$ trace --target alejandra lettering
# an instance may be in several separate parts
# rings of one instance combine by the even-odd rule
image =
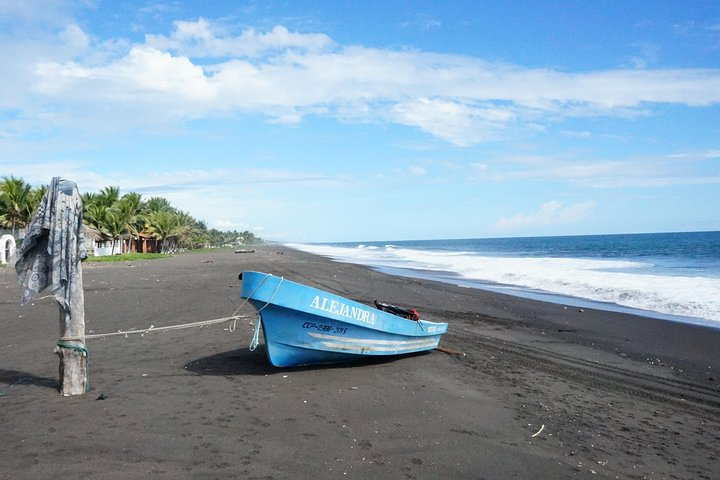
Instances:
[[[336,300],[331,300],[325,297],[315,296],[310,305],[310,308],[314,308],[320,310],[342,316],[362,322],[370,324],[375,324],[376,320],[376,316],[373,312],[360,308],[345,304]]]

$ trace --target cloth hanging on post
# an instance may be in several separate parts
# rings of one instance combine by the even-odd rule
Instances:
[[[20,279],[20,283],[25,287],[21,302],[23,306],[39,293],[49,287],[60,305],[71,317],[72,295],[82,294],[82,276],[80,262],[87,257],[84,234],[82,200],[75,183],[55,177],[46,193],[42,199],[19,251],[15,267]]]

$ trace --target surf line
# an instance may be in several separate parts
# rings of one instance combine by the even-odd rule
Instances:
[[[309,307],[355,320],[373,325],[376,323],[376,314],[367,310],[357,307],[348,305],[341,302],[316,295],[310,304]]]

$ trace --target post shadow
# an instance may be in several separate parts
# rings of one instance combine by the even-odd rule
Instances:
[[[0,392],[9,390],[12,386],[25,384],[26,385],[32,384],[54,389],[59,391],[59,379],[41,376],[30,373],[16,370],[0,369],[0,383],[6,383],[7,387],[0,388]]]

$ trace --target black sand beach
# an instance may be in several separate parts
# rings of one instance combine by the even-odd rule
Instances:
[[[57,357],[51,353],[58,336],[57,307],[48,291],[26,307],[18,306],[21,294],[13,267],[0,268],[0,479],[62,478],[269,478],[548,479],[581,478],[718,479],[720,470],[720,330],[634,316],[545,303],[444,284],[385,275],[360,266],[344,264],[277,246],[242,254],[225,251],[185,254],[162,260],[84,265],[87,333],[99,333],[176,324],[229,316],[240,304],[238,274],[244,270],[266,271],[370,304],[375,298],[416,308],[425,319],[450,323],[441,345],[465,355],[440,352],[342,366],[277,369],[269,366],[262,347],[248,352],[252,327],[243,319],[231,333],[228,323],[200,328],[89,340],[91,392],[81,397],[61,397],[57,391]],[[254,313],[247,305],[239,313]]]

